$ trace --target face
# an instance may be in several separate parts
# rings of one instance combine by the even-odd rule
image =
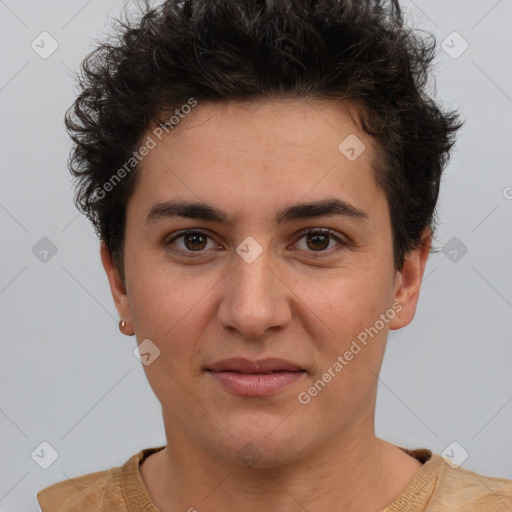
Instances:
[[[125,288],[104,246],[101,254],[119,314],[135,331],[138,343],[145,342],[158,357],[143,369],[162,407],[167,436],[223,460],[239,463],[244,450],[256,450],[261,465],[270,466],[349,443],[363,442],[372,431],[376,385],[389,329],[399,329],[413,319],[428,250],[411,252],[400,274],[394,272],[391,224],[385,195],[375,182],[372,165],[376,156],[371,138],[357,128],[346,109],[332,102],[264,101],[251,103],[199,104],[178,127],[163,136],[140,164],[138,184],[128,204],[125,239]],[[264,376],[208,371],[217,363],[233,356],[256,362],[267,358],[281,358],[303,370]],[[178,203],[202,203],[210,208],[172,208]]]

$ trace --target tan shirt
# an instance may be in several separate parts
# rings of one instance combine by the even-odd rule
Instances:
[[[454,469],[440,456],[426,449],[409,450],[401,448],[422,462],[423,466],[409,486],[390,504],[381,512],[512,512],[512,480],[495,477],[486,477],[461,467]],[[48,486],[37,493],[37,498],[43,512],[158,512],[149,495],[139,470],[139,465],[149,455],[164,448],[164,446],[143,450],[129,458],[123,466],[84,475]]]

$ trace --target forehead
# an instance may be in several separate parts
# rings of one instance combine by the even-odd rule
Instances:
[[[299,201],[323,200],[338,197],[363,210],[371,210],[375,205],[375,196],[381,193],[375,182],[374,171],[375,148],[373,140],[357,126],[357,114],[349,106],[332,101],[278,100],[263,100],[251,102],[200,103],[171,130],[156,137],[150,129],[145,136],[154,139],[156,145],[140,163],[137,196],[148,199],[145,205],[146,211],[156,203],[175,199],[221,205],[224,209],[237,210],[242,215],[249,210],[260,213],[281,211],[283,205]]]
[[[341,156],[338,145],[350,135],[371,146],[373,142],[359,126],[358,108],[352,103],[330,100],[310,100],[260,99],[255,100],[220,102],[208,102],[200,103],[186,115],[182,115],[179,120],[176,115],[172,116],[176,125],[163,134],[163,142],[172,145],[191,145],[197,150],[206,145],[215,145],[218,151],[228,150],[234,155],[238,152],[246,156],[256,155],[261,159],[262,154],[272,150],[293,159],[293,154],[309,153],[311,157],[319,153],[315,148],[324,149],[329,145],[332,158]],[[161,114],[160,119],[169,119],[169,114]],[[251,153],[247,155],[247,148],[251,148]]]

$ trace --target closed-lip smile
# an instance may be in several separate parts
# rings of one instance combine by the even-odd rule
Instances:
[[[305,376],[308,372],[296,363],[280,358],[268,358],[257,360],[236,357],[219,361],[210,365],[204,369],[206,373],[211,375],[221,384],[223,389],[231,394],[256,397],[273,395],[285,389]]]

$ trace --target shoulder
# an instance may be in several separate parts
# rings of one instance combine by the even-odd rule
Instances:
[[[95,472],[67,479],[53,484],[39,491],[36,496],[42,512],[98,512],[98,510],[115,510],[121,512],[127,508],[122,487],[123,479],[137,471],[138,464],[149,450],[144,450],[132,456],[121,466],[102,471]]]
[[[114,490],[119,483],[118,473],[120,468],[113,468],[108,470],[92,473],[64,480],[49,486],[39,491],[36,496],[41,508],[42,512],[54,512],[58,511],[67,512],[81,511],[85,512],[101,510],[101,504],[104,499],[106,489]]]
[[[512,510],[512,481],[504,478],[483,475],[469,469],[461,467],[454,467],[440,455],[434,453],[433,457],[439,466],[439,473],[432,500],[434,506],[440,506],[440,510],[452,510],[456,511],[479,510],[488,512],[495,511],[505,511]]]
[[[146,448],[127,459],[124,465],[105,470],[67,479],[51,485],[39,491],[36,497],[43,512],[90,512],[107,511],[123,512],[136,509],[141,511],[140,504],[144,510],[155,511],[140,474],[139,469],[140,463],[150,455],[166,447],[164,446]]]

